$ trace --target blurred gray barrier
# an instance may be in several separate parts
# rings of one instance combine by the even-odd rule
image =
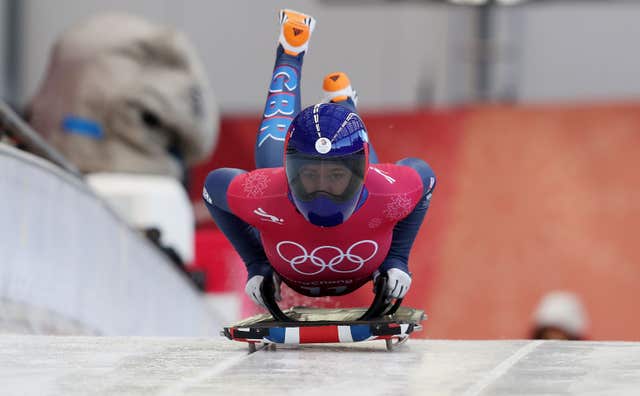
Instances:
[[[0,303],[0,323],[17,320],[13,327],[28,328],[37,333],[41,329],[68,329],[53,332],[109,335],[204,336],[217,334],[221,324],[209,311],[203,299],[156,248],[121,221],[81,180],[40,158],[0,143]]]

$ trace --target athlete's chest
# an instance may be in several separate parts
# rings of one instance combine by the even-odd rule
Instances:
[[[287,197],[283,196],[277,199],[272,199],[261,202],[259,206],[244,211],[244,220],[256,227],[260,232],[263,238],[278,240],[303,240],[317,244],[323,244],[342,245],[368,239],[385,238],[388,233],[392,231],[393,225],[397,222],[398,210],[387,210],[390,202],[386,204],[379,199],[371,198],[344,223],[333,227],[322,227],[311,224],[298,212],[293,204]]]
[[[298,213],[290,202],[281,202],[277,205],[265,205],[257,209],[254,214],[260,218],[254,225],[259,230],[265,252],[278,272],[289,279],[303,280],[308,277],[319,276],[323,278],[336,280],[348,277],[367,276],[380,265],[389,250],[393,227],[391,223],[377,222],[371,223],[371,214],[364,206],[345,223],[334,227],[320,227],[312,225]]]

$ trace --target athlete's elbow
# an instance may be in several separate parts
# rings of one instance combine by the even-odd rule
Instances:
[[[406,158],[398,162],[398,164],[409,167],[413,169],[417,172],[420,177],[423,184],[424,192],[424,196],[432,193],[436,185],[436,177],[434,172],[430,165],[425,161],[419,158],[409,157],[411,158]]]
[[[216,195],[211,193],[215,191],[214,190],[216,185],[216,177],[215,172],[218,170],[214,170],[208,174],[205,180],[203,187],[202,194],[202,198],[207,205],[213,206],[217,206],[216,199]]]
[[[215,206],[228,212],[227,195],[227,191],[231,183],[235,177],[246,172],[240,169],[230,168],[220,168],[212,171],[206,177],[203,190],[203,199],[209,206]]]

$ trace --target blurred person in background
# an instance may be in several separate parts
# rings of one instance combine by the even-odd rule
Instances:
[[[26,109],[29,124],[84,174],[89,185],[126,221],[160,249],[182,273],[194,258],[194,232],[195,224],[192,206],[185,189],[188,167],[209,158],[218,140],[219,114],[212,90],[197,52],[184,34],[172,28],[156,24],[136,16],[120,13],[104,13],[87,19],[63,33],[55,43],[43,81]],[[203,287],[201,274],[190,274],[198,289]]]
[[[562,340],[586,340],[588,321],[584,307],[577,295],[566,291],[553,291],[544,295],[537,306],[533,319],[533,326],[531,334],[531,339]]]
[[[350,293],[383,273],[387,278],[385,293],[387,298],[403,298],[411,286],[411,273],[408,266],[408,257],[416,235],[427,211],[435,184],[435,175],[427,163],[415,158],[404,159],[395,164],[378,164],[364,124],[356,110],[356,95],[345,73],[330,73],[323,82],[324,102],[300,110],[300,80],[302,64],[315,23],[313,17],[285,9],[280,14],[280,32],[274,69],[261,125],[257,135],[255,159],[257,170],[249,172],[239,169],[223,168],[209,172],[203,191],[203,198],[213,218],[243,259],[249,274],[244,291],[256,304],[264,306],[262,287],[264,280],[273,277],[276,285],[282,281],[296,292],[308,297],[337,296]],[[276,287],[274,300],[281,298]]]
[[[185,168],[208,158],[217,142],[219,117],[213,94],[199,57],[189,40],[179,31],[152,23],[136,16],[117,13],[106,13],[90,18],[64,32],[54,45],[45,77],[27,110],[29,123],[84,173],[103,172],[128,172],[169,176],[182,179]]]

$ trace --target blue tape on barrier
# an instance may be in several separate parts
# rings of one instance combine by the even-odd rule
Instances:
[[[98,140],[103,139],[104,135],[102,128],[100,124],[92,120],[74,116],[68,116],[63,119],[62,124],[63,130],[69,133],[73,133],[82,135]]]

